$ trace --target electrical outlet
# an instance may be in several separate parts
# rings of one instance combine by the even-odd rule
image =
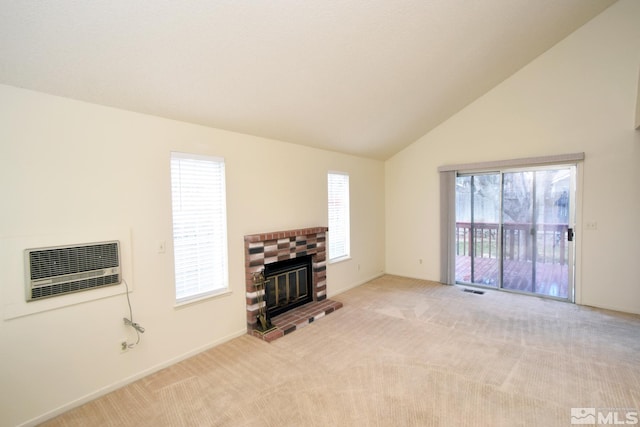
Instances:
[[[587,221],[585,224],[585,229],[588,230],[597,230],[598,226],[596,221]]]

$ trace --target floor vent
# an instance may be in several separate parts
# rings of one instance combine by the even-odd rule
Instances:
[[[483,291],[471,289],[465,288],[464,287],[463,292],[464,292],[476,294],[482,295],[486,292]]]
[[[117,284],[121,283],[121,275],[119,245],[118,241],[54,247],[30,249],[25,250],[26,278],[26,301],[30,301]]]

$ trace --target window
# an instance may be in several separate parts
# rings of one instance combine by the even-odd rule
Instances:
[[[228,288],[225,173],[224,159],[179,153],[171,153],[171,168],[173,235],[175,270],[176,302],[181,302],[221,292]]]
[[[348,258],[350,254],[350,221],[349,198],[349,175],[345,173],[335,172],[328,172],[328,216],[329,238],[329,261],[335,261],[344,258]]]

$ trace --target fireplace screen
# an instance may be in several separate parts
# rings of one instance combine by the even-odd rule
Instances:
[[[310,259],[303,259],[297,258],[293,260],[289,260],[267,265],[265,267],[265,294],[267,310],[271,317],[308,302],[312,300],[311,289],[311,276]]]
[[[267,299],[267,305],[271,307],[278,307],[287,305],[307,296],[307,288],[306,279],[307,271],[306,267],[274,276],[269,279],[271,286],[271,292],[268,292]]]

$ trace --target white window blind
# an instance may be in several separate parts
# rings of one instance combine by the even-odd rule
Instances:
[[[228,285],[225,166],[224,159],[179,153],[171,153],[171,171],[174,255],[175,269],[176,302],[181,302],[226,290]]]
[[[349,175],[344,173],[334,172],[328,172],[328,216],[329,238],[329,257],[330,261],[336,260],[342,258],[349,257],[350,253],[350,221],[349,198]]]

